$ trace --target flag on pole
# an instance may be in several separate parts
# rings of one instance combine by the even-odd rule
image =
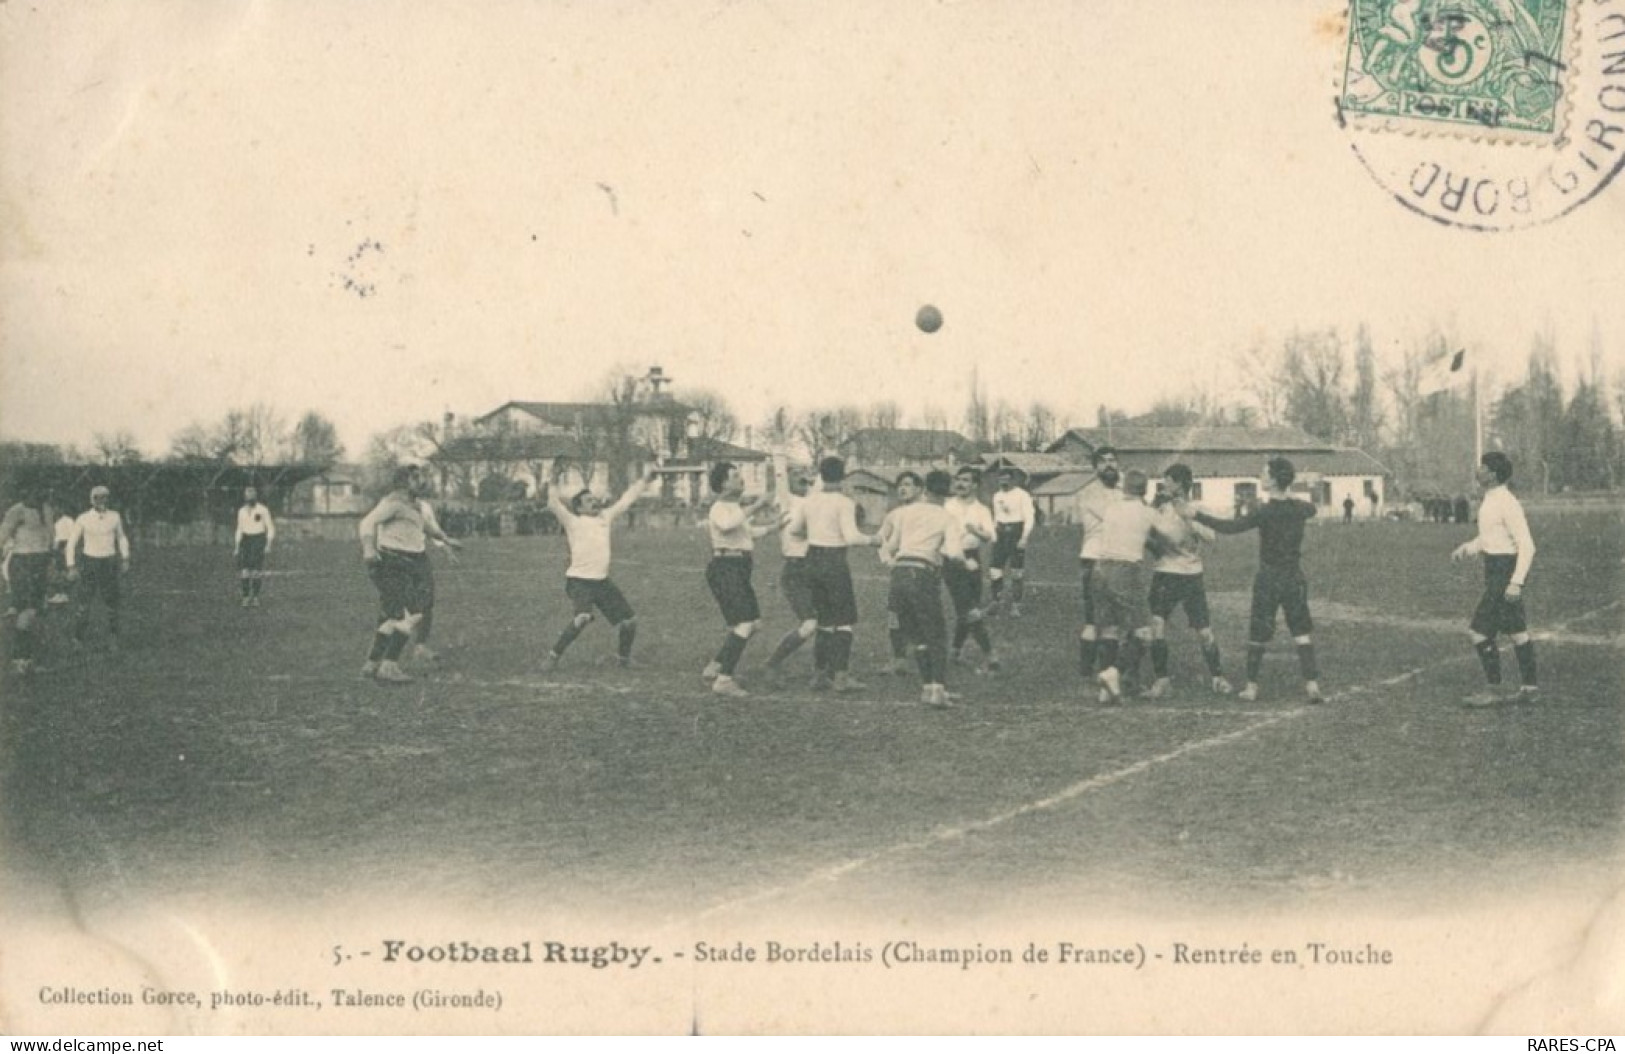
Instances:
[[[1465,349],[1459,349],[1453,353],[1439,356],[1431,360],[1423,366],[1418,382],[1417,394],[1425,398],[1459,386],[1467,379],[1468,373],[1464,367],[1465,359]]]

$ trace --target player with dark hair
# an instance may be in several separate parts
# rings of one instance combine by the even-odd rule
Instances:
[[[259,606],[265,561],[269,555],[275,539],[275,524],[267,507],[259,501],[257,489],[249,485],[244,492],[244,503],[239,507],[234,540],[234,554],[238,564],[242,607]]]
[[[967,466],[959,469],[953,477],[952,494],[943,505],[958,525],[959,544],[964,561],[945,562],[941,572],[956,614],[952,651],[955,661],[964,662],[967,640],[974,640],[983,653],[984,670],[996,673],[1000,666],[981,608],[982,593],[981,544],[994,540],[995,526],[990,509],[978,499],[979,482],[976,470]]]
[[[110,490],[104,485],[96,485],[90,492],[91,508],[76,518],[66,553],[68,579],[79,584],[72,638],[76,644],[82,644],[88,625],[91,605],[98,597],[108,609],[108,625],[111,649],[118,650],[121,593],[120,578],[130,570],[130,546],[120,513],[109,508]]]
[[[1123,500],[1120,472],[1115,448],[1103,444],[1091,452],[1091,463],[1096,477],[1078,494],[1078,520],[1082,527],[1082,546],[1080,552],[1080,572],[1083,622],[1079,643],[1079,662],[1081,675],[1089,680],[1095,676],[1098,660],[1100,667],[1109,667],[1116,661],[1116,639],[1105,645],[1106,653],[1102,655],[1099,628],[1096,623],[1092,590],[1092,577],[1100,556],[1101,526],[1106,509]]]
[[[11,667],[17,673],[28,674],[36,671],[36,625],[46,602],[48,577],[52,563],[53,530],[52,513],[43,486],[30,482],[24,486],[20,501],[9,508],[0,520],[0,548],[6,549],[11,602],[17,611],[8,651]]]
[[[411,464],[399,466],[391,476],[391,489],[361,521],[358,529],[364,561],[380,599],[380,615],[369,654],[360,674],[383,684],[405,684],[414,679],[399,666],[399,658],[410,640],[428,602],[429,578],[426,525],[414,493],[420,485],[420,470]]]
[[[1277,612],[1282,610],[1296,646],[1309,704],[1319,704],[1325,701],[1320,688],[1312,637],[1313,624],[1308,602],[1308,584],[1300,563],[1306,522],[1317,513],[1312,503],[1290,497],[1290,488],[1295,479],[1295,467],[1286,457],[1269,457],[1265,466],[1266,501],[1235,520],[1218,519],[1202,511],[1195,514],[1196,520],[1221,534],[1239,534],[1256,528],[1260,534],[1260,564],[1253,585],[1246,663],[1246,685],[1237,698],[1250,702],[1258,699],[1258,682],[1267,645],[1274,635]]]
[[[1203,574],[1202,549],[1215,538],[1212,529],[1189,521],[1192,514],[1188,502],[1195,478],[1189,466],[1177,462],[1165,470],[1155,505],[1159,508],[1165,534],[1177,536],[1182,529],[1185,540],[1165,547],[1153,560],[1149,604],[1151,615],[1151,655],[1155,680],[1145,695],[1159,699],[1170,691],[1169,652],[1166,636],[1167,622],[1175,610],[1183,606],[1189,627],[1197,632],[1210,677],[1210,687],[1218,695],[1232,692],[1231,684],[1223,677],[1220,653],[1211,625]]]
[[[750,519],[767,502],[764,495],[743,502],[744,481],[737,466],[729,462],[718,462],[710,469],[708,483],[717,497],[707,516],[712,555],[706,571],[706,581],[721,610],[727,629],[722,646],[702,672],[702,679],[711,683],[714,694],[730,697],[744,697],[749,694],[735,680],[737,665],[761,621],[760,607],[751,581],[754,539],[772,531],[772,525],[755,526]]]
[[[1473,555],[1483,556],[1485,588],[1470,623],[1471,638],[1485,674],[1488,690],[1465,700],[1464,705],[1475,707],[1496,705],[1506,700],[1500,693],[1502,678],[1497,636],[1503,632],[1511,637],[1520,675],[1519,701],[1532,702],[1538,699],[1537,663],[1534,644],[1528,630],[1523,591],[1536,550],[1521,504],[1507,486],[1514,472],[1510,457],[1499,451],[1484,453],[1475,476],[1484,493],[1479,512],[1477,536],[1452,552],[1452,560],[1459,561]]]
[[[911,469],[898,474],[893,486],[895,501],[877,531],[876,538],[883,552],[896,523],[891,514],[903,507],[919,501],[924,492],[924,479]],[[901,616],[893,602],[895,593],[888,596],[888,638],[891,649],[892,660],[888,672],[894,675],[906,675],[910,667],[909,656],[911,642],[903,627]]]
[[[838,457],[825,457],[817,466],[822,488],[808,495],[794,515],[787,531],[808,541],[807,570],[818,626],[814,649],[816,672],[811,686],[846,692],[862,690],[865,686],[851,677],[849,671],[858,612],[847,556],[847,547],[878,544],[876,538],[863,534],[857,526],[855,502],[842,491],[846,463]]]
[[[807,641],[816,637],[818,625],[806,563],[808,547],[807,538],[790,533],[790,525],[795,521],[810,486],[810,475],[798,469],[788,473],[786,483],[789,493],[781,510],[779,525],[781,552],[783,559],[780,578],[780,589],[799,623],[782,638],[766,664],[771,676],[776,678],[784,662]]]
[[[1143,472],[1133,468],[1121,476],[1123,499],[1104,505],[1100,525],[1099,558],[1091,577],[1094,612],[1100,626],[1109,634],[1121,634],[1121,648],[1097,675],[1101,703],[1120,702],[1126,683],[1136,679],[1141,658],[1152,637],[1144,564],[1147,548],[1154,544],[1184,544],[1185,527],[1182,520],[1165,522],[1145,500],[1149,480]]]
[[[922,680],[922,703],[936,707],[951,706],[946,687],[947,639],[941,596],[941,569],[945,562],[963,561],[958,538],[960,523],[941,506],[953,485],[946,471],[933,470],[923,479],[923,500],[918,489],[922,481],[912,472],[904,473],[898,482],[899,490],[907,489],[909,498],[889,513],[881,530],[880,559],[892,569],[889,605],[898,618],[904,641],[914,652]]]
[[[566,592],[574,612],[571,622],[563,631],[544,661],[544,670],[556,670],[566,649],[594,619],[596,608],[617,631],[617,655],[622,666],[629,666],[636,630],[635,612],[610,577],[612,524],[638,500],[654,476],[652,465],[615,503],[607,507],[585,486],[571,497],[568,507],[559,496],[557,482],[548,488],[547,504],[566,534],[571,560],[566,572]]]
[[[1036,522],[1036,511],[1031,495],[1018,484],[1016,470],[1006,469],[1000,472],[998,486],[991,498],[996,535],[993,547],[989,574],[993,608],[1002,608],[1004,579],[1008,572],[1011,582],[1008,610],[1010,617],[1021,617],[1020,605],[1024,592],[1025,556]]]

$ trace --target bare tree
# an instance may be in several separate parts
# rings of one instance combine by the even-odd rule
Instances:
[[[1041,402],[1034,402],[1029,406],[1023,428],[1022,448],[1030,452],[1042,452],[1060,435],[1057,413],[1047,405]]]
[[[1317,437],[1329,440],[1340,440],[1348,430],[1349,412],[1343,389],[1344,360],[1341,339],[1334,329],[1307,333],[1293,332],[1284,344],[1282,385],[1285,393],[1284,417],[1286,421]]]
[[[1283,350],[1270,347],[1261,339],[1256,339],[1254,343],[1236,355],[1236,371],[1243,389],[1256,413],[1256,421],[1266,427],[1277,427],[1285,422],[1286,395],[1282,380],[1285,370]]]
[[[738,431],[739,425],[738,419],[723,396],[710,389],[693,389],[683,391],[676,396],[676,401],[690,408],[689,421],[695,426],[691,438],[726,441],[733,440]]]
[[[1001,398],[993,407],[990,422],[991,440],[1000,451],[1019,450],[1025,449],[1025,420],[1018,409]]]
[[[885,400],[873,403],[864,411],[864,427],[890,430],[900,428],[902,421],[902,412],[900,406],[893,400]]]
[[[322,414],[312,410],[305,413],[294,428],[290,440],[292,460],[326,467],[335,464],[343,457],[344,447],[338,438],[336,426]]]

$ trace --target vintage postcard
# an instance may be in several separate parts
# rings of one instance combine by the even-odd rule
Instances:
[[[409,3],[0,0],[0,544],[7,552],[0,718],[0,1029],[10,1034],[1457,1033],[1598,1036],[1624,1031],[1625,186],[1625,4],[1608,0],[1032,0]]]

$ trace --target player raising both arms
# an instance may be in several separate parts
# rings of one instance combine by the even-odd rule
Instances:
[[[399,659],[431,602],[431,583],[427,545],[432,538],[457,548],[458,543],[446,537],[432,520],[426,520],[419,500],[423,481],[418,467],[404,464],[393,472],[390,492],[361,520],[359,531],[364,561],[380,598],[380,617],[362,676],[387,684],[408,684],[413,678],[399,667]]]
[[[816,670],[812,686],[817,689],[833,686],[837,692],[861,691],[865,686],[851,677],[849,672],[858,609],[846,553],[849,546],[874,545],[878,540],[862,533],[857,526],[854,500],[842,492],[846,464],[838,457],[825,457],[819,464],[820,489],[808,495],[786,529],[808,541],[808,577],[818,624],[814,655]]]
[[[1092,451],[1090,459],[1096,478],[1083,488],[1077,499],[1078,519],[1082,527],[1082,543],[1080,561],[1083,625],[1080,632],[1079,651],[1080,672],[1085,679],[1093,678],[1097,669],[1111,666],[1116,660],[1116,640],[1112,640],[1103,655],[1094,607],[1092,580],[1101,552],[1101,526],[1106,510],[1123,499],[1116,450],[1103,444]]]
[[[1140,662],[1152,635],[1144,566],[1146,551],[1155,538],[1160,545],[1179,545],[1185,542],[1184,520],[1165,521],[1145,500],[1149,480],[1143,472],[1132,469],[1122,476],[1123,499],[1109,503],[1103,508],[1100,529],[1099,559],[1091,578],[1094,611],[1100,626],[1110,634],[1121,634],[1121,647],[1099,673],[1100,702],[1118,702],[1123,696],[1125,682],[1136,679]]]
[[[1503,632],[1512,638],[1521,683],[1516,700],[1533,703],[1538,697],[1535,647],[1528,630],[1522,591],[1536,551],[1522,506],[1507,486],[1513,474],[1513,464],[1506,454],[1494,450],[1483,455],[1476,479],[1484,493],[1478,516],[1478,536],[1457,548],[1451,555],[1456,562],[1474,555],[1483,556],[1485,588],[1470,623],[1471,637],[1485,674],[1488,690],[1465,700],[1463,706],[1479,707],[1502,703],[1500,655],[1495,637]]]
[[[1260,532],[1260,561],[1253,588],[1246,662],[1246,684],[1238,698],[1249,702],[1258,699],[1258,682],[1267,645],[1274,635],[1277,611],[1282,610],[1296,646],[1309,703],[1323,703],[1311,634],[1313,627],[1308,601],[1308,584],[1300,563],[1305,523],[1316,514],[1314,504],[1292,498],[1288,491],[1296,476],[1292,462],[1284,457],[1271,457],[1265,466],[1266,502],[1235,520],[1219,519],[1197,511],[1196,520],[1221,534],[1237,534],[1256,529]]]
[[[544,661],[544,670],[556,669],[566,649],[595,618],[594,611],[601,612],[617,632],[617,656],[622,666],[629,666],[636,630],[635,612],[609,576],[611,560],[611,529],[614,521],[630,509],[654,477],[654,468],[650,465],[639,480],[632,484],[617,502],[607,507],[585,487],[574,494],[567,506],[559,496],[557,482],[548,488],[547,503],[566,534],[570,555],[564,587],[575,614]]]
[[[714,694],[741,698],[748,694],[735,680],[736,667],[761,620],[761,611],[752,583],[754,539],[772,532],[774,526],[752,524],[752,516],[767,503],[764,495],[743,502],[744,480],[736,464],[720,461],[711,468],[708,481],[717,498],[707,516],[712,555],[706,571],[706,581],[721,610],[727,629],[722,646],[702,672],[702,679],[712,683]]]
[[[1007,612],[1012,617],[1021,617],[1020,604],[1024,596],[1025,555],[1036,521],[1036,510],[1030,494],[1017,484],[1017,471],[1005,468],[999,475],[998,487],[993,496],[993,515],[996,533],[989,572],[993,606],[997,609],[1004,605],[1003,592],[1004,579],[1008,573],[1011,583]]]

